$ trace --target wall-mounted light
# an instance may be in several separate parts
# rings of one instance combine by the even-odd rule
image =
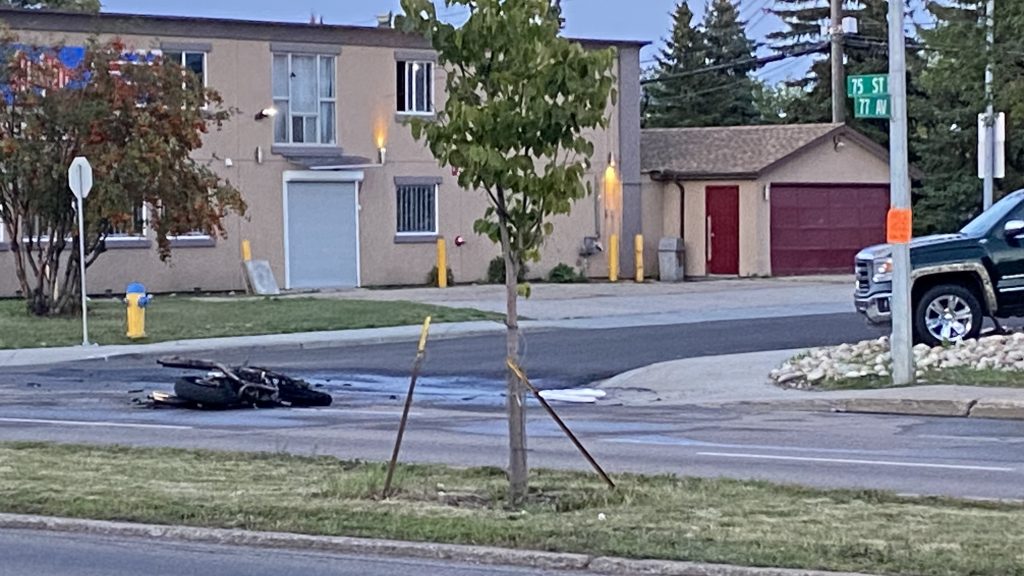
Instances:
[[[616,166],[616,162],[615,157],[613,152],[610,152],[609,155],[608,163],[610,167],[614,169]]]
[[[378,148],[379,159],[379,163],[383,165],[386,163],[387,149],[386,147],[382,146]]]
[[[254,117],[256,121],[260,121],[266,118],[270,118],[276,116],[278,112],[276,108],[271,107],[263,109],[259,112]]]

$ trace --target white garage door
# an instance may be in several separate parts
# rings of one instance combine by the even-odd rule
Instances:
[[[286,184],[287,228],[287,288],[341,288],[358,286],[359,282],[357,203],[357,185],[353,182],[290,182]]]

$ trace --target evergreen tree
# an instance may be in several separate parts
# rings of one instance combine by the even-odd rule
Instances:
[[[938,21],[936,28],[920,31],[928,63],[921,75],[920,83],[924,98],[911,102],[911,114],[914,121],[911,146],[926,177],[916,195],[915,222],[918,233],[953,232],[981,211],[982,205],[982,185],[978,177],[977,116],[985,110],[984,71],[987,59],[985,29],[977,24],[984,19],[985,0],[962,0],[958,2],[930,2],[927,8]],[[992,54],[994,65],[995,110],[1007,113],[1007,132],[1012,135],[1024,114],[1024,4],[1004,2],[996,12],[996,47]],[[1006,179],[996,181],[996,195],[1024,186],[1024,145],[1020,138],[1008,137],[1006,145]]]
[[[755,64],[757,44],[747,36],[745,25],[740,19],[738,10],[732,0],[710,0],[704,19],[704,39],[707,67],[716,67],[705,73],[708,87],[702,95],[703,105],[710,119],[709,125],[728,126],[754,124],[760,116],[755,105],[757,84],[751,75],[759,67]]]
[[[805,89],[806,97],[793,100],[786,116],[789,122],[829,122],[832,117],[831,85],[832,81],[830,56],[828,48],[829,37],[825,32],[830,21],[829,0],[776,0],[773,12],[785,23],[786,29],[768,34],[769,45],[777,52],[786,54],[821,46],[821,55],[815,58],[805,77],[789,82],[788,85]],[[846,75],[887,73],[888,69],[887,26],[888,0],[844,0],[843,15],[856,18],[859,32],[845,35]],[[854,118],[852,99],[845,99],[847,122],[883,144],[887,142],[887,124],[877,121],[860,121]]]
[[[693,95],[703,89],[700,74],[681,74],[701,69],[705,64],[703,33],[693,21],[693,15],[686,2],[682,1],[677,6],[673,14],[673,26],[670,37],[665,40],[665,46],[656,57],[657,66],[648,72],[648,77],[657,81],[645,85],[646,108],[644,118],[646,127],[673,127],[700,124],[699,118],[702,113],[699,99]]]
[[[649,77],[658,81],[647,84],[645,88],[646,107],[644,117],[645,127],[673,127],[705,125],[704,111],[699,93],[706,88],[702,74],[680,75],[685,72],[692,72],[706,66],[704,51],[704,39],[702,31],[693,22],[693,14],[685,1],[680,1],[673,14],[673,27],[670,37],[665,40],[665,46],[656,58],[657,66],[649,73]]]
[[[705,13],[703,27],[693,24],[693,14],[685,2],[678,3],[673,16],[673,31],[657,60],[658,65],[649,75],[658,81],[647,84],[647,105],[644,115],[646,127],[678,127],[743,125],[757,122],[760,116],[755,103],[758,86],[750,74],[757,68],[754,63],[756,43],[747,37],[744,25],[732,0],[711,0]]]

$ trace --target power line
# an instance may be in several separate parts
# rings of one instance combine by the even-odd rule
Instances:
[[[811,47],[793,52],[762,57],[748,58],[681,72],[672,74],[666,74],[658,77],[640,80],[642,85],[689,77],[695,75],[718,70],[729,69],[750,65],[756,68],[769,64],[791,58],[795,58],[817,53],[821,53],[830,48],[829,43],[820,43]]]

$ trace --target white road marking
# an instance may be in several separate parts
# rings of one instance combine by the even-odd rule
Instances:
[[[922,434],[917,437],[922,438],[945,440],[964,441],[999,443],[1004,443],[1013,444],[1024,443],[1024,438],[1004,438],[996,437],[974,436],[942,435],[932,434]]]
[[[56,420],[40,419],[14,418],[0,418],[0,423],[50,424],[54,425],[77,426],[102,427],[129,428],[159,429],[174,430],[192,430],[192,426],[150,424],[95,421]]]
[[[697,455],[702,456],[726,458],[775,460],[809,462],[868,465],[877,466],[886,466],[943,469],[1000,472],[1015,472],[1014,468],[960,465],[904,462],[844,459],[786,456],[736,453],[698,452]]]
[[[314,409],[309,411],[309,413],[318,414],[332,414],[355,415],[380,416],[386,416],[390,417],[395,416],[401,416],[402,412],[398,411],[366,410],[338,409]],[[420,413],[411,410],[410,416],[416,416]]]

